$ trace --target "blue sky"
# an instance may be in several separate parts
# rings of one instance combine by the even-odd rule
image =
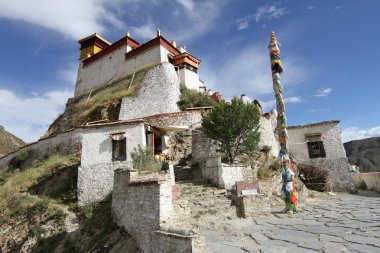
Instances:
[[[187,0],[155,0],[149,1],[127,0],[69,0],[61,1],[39,0],[0,0],[0,27],[2,34],[0,38],[0,124],[12,133],[28,142],[36,140],[44,133],[51,122],[63,111],[67,98],[72,97],[78,64],[79,46],[76,41],[96,31],[111,42],[118,40],[128,31],[139,42],[155,37],[156,28],[160,28],[163,36],[169,40],[176,39],[178,46],[186,45],[189,52],[202,60],[199,73],[208,87],[215,91],[220,91],[225,99],[244,94],[261,101],[266,111],[275,108],[267,46],[271,30],[275,31],[280,42],[284,73],[282,78],[287,106],[287,115],[290,125],[295,125],[321,121],[339,119],[344,140],[358,139],[380,135],[380,117],[378,101],[380,85],[377,73],[380,66],[377,45],[380,40],[378,29],[380,0],[332,0],[328,1],[314,0],[273,1],[255,0],[215,0],[209,1]]]

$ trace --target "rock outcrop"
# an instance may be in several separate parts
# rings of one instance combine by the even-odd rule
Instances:
[[[360,167],[360,172],[380,172],[380,137],[369,138],[360,140],[356,140],[344,143],[344,147],[349,161],[350,163],[355,164]]]
[[[26,144],[24,141],[10,133],[5,130],[3,126],[0,125],[0,157],[1,157],[10,152],[14,151],[18,149]]]

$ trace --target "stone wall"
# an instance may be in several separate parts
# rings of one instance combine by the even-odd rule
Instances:
[[[179,79],[172,64],[168,63],[163,63],[149,70],[144,77],[141,87],[135,96],[124,97],[122,100],[119,117],[120,120],[126,120],[145,117],[157,114],[177,112],[179,111],[177,104],[180,96]]]
[[[82,204],[101,200],[112,191],[114,177],[113,172],[115,169],[131,165],[131,159],[130,152],[139,145],[145,146],[145,128],[143,123],[139,122],[134,123],[114,124],[88,127],[83,130],[81,165],[78,169],[78,200],[79,204]],[[127,161],[112,161],[112,144],[111,133],[116,133],[118,132],[125,132],[126,142],[126,149]]]
[[[181,234],[173,231],[168,224],[173,223],[175,218],[172,192],[173,182],[169,173],[162,172],[160,173],[152,173],[138,174],[138,171],[119,169],[115,171],[114,182],[114,187],[112,199],[112,212],[118,224],[124,228],[131,236],[135,238],[140,249],[144,252],[193,252],[194,244],[194,240],[198,236],[187,233]]]
[[[155,231],[153,235],[152,248],[152,252],[173,253],[187,253],[194,252],[194,238],[193,236],[174,234],[175,233],[170,233],[163,231]]]
[[[212,156],[215,156],[218,146],[214,144],[216,142],[207,137],[205,133],[203,132],[201,128],[199,128],[192,131],[192,156],[193,160],[200,163],[201,167],[201,168],[205,166],[206,160]]]
[[[352,174],[352,179],[354,184],[356,188],[361,189],[365,188],[372,191],[380,192],[380,172],[369,172],[371,173],[366,173]]]
[[[263,215],[267,215],[271,214],[271,210],[269,197],[266,195],[257,194],[259,195],[256,195],[242,196],[238,198],[238,203],[237,203],[239,211],[239,216],[243,218],[250,218],[259,216]]]
[[[349,170],[349,164],[346,156],[338,126],[339,121],[329,121],[327,122],[323,122],[301,126],[291,127],[288,128],[289,140],[289,153],[300,163],[309,163],[320,167],[329,171],[328,186],[329,190],[338,191],[353,191],[354,188]],[[323,143],[326,155],[326,158],[315,158],[311,159],[309,156],[307,142],[305,135],[308,134],[321,134],[321,139]]]
[[[166,113],[148,116],[143,118],[145,121],[151,125],[156,126],[184,126],[189,127],[190,125],[192,129],[199,127],[201,123],[202,119],[202,111],[198,110],[193,110],[189,111],[183,111],[171,113]]]
[[[309,163],[319,167],[328,171],[329,172],[328,181],[328,190],[340,192],[354,192],[354,185],[352,181],[348,159],[344,157],[339,158],[334,158],[330,159],[322,158],[313,159],[304,163]]]
[[[202,168],[202,175],[203,179],[211,182],[215,185],[221,188],[228,189],[232,189],[235,185],[236,181],[252,180],[253,176],[251,168],[248,166],[242,166],[223,164],[220,157],[211,157],[206,160],[206,166]]]
[[[37,142],[32,143],[28,144],[13,152],[8,154],[0,159],[0,170],[4,169],[12,159],[16,156],[21,152],[32,151],[36,153],[40,156],[48,156],[52,154],[72,154],[80,151],[81,149],[82,129],[74,129],[76,130],[69,131],[59,134],[43,139],[41,139]]]

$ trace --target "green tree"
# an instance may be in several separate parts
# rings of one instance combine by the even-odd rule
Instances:
[[[233,163],[237,155],[245,153],[249,153],[258,150],[258,144],[260,139],[259,124],[260,117],[258,107],[252,103],[246,103],[236,97],[232,99],[231,103],[227,103],[223,100],[221,104],[216,104],[210,113],[206,114],[203,118],[202,122],[202,126],[205,132],[208,137],[219,142],[228,159],[228,163]]]

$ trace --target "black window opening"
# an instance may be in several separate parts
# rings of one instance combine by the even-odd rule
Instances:
[[[120,140],[116,140],[112,139],[112,160],[115,161],[125,161],[127,157],[126,156],[126,138],[124,138]]]
[[[322,158],[326,157],[325,148],[324,150],[323,142],[321,141],[313,141],[315,142],[310,142],[306,143],[308,144],[309,157],[312,158]]]

